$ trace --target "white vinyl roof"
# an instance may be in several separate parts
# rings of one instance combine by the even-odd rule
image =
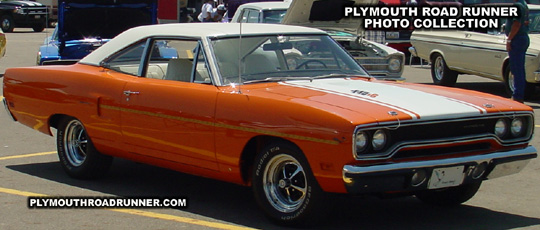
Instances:
[[[116,37],[88,55],[78,62],[86,64],[97,65],[106,58],[124,48],[136,42],[149,37],[189,37],[199,39],[209,37],[232,36],[239,36],[241,26],[242,35],[288,34],[327,34],[320,30],[311,28],[294,26],[279,25],[273,24],[241,23],[174,23],[172,24],[166,24],[143,26],[130,29],[120,34]]]

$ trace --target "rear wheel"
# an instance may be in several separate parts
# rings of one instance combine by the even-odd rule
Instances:
[[[36,32],[40,32],[44,31],[45,27],[46,27],[45,23],[39,23],[41,24],[37,24],[32,27],[33,31]]]
[[[422,191],[416,194],[417,198],[422,201],[429,204],[443,206],[453,206],[462,204],[470,199],[476,194],[479,189],[481,185],[481,181],[476,182],[455,187],[445,188],[446,189],[428,190]]]
[[[270,219],[274,220],[280,224],[291,225],[310,223],[313,218],[316,214],[322,211],[317,209],[323,202],[323,193],[316,181],[305,158],[299,149],[290,144],[282,142],[278,142],[268,146],[258,154],[255,160],[253,175],[253,189],[255,197],[258,203]]]
[[[57,146],[58,154],[62,167],[69,176],[80,179],[90,179],[104,176],[107,172],[112,162],[112,157],[103,155],[96,150],[87,134],[83,124],[78,120],[74,118],[66,118],[61,121],[57,134]]]
[[[509,65],[507,65],[504,70],[504,78],[505,90],[508,97],[512,97],[513,93],[515,89],[514,82],[514,75],[511,73]],[[534,95],[536,86],[533,84],[526,82],[525,86],[525,90],[524,95],[526,100]]]
[[[457,72],[450,69],[448,67],[442,55],[438,53],[437,53],[433,55],[431,62],[431,71],[433,82],[438,85],[447,86],[454,86],[457,80],[458,74]]]

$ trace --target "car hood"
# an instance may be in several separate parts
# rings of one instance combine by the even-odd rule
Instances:
[[[322,0],[303,0],[301,1],[292,1],[292,2],[282,22],[282,24],[303,26],[317,28],[325,30],[339,30],[359,35],[364,31],[362,23],[362,18],[354,17],[344,18],[344,14],[343,11],[345,6],[362,5],[374,5],[378,3],[378,0],[334,0],[330,1]]]
[[[2,4],[5,5],[21,6],[30,7],[40,6],[44,6],[44,5],[38,2],[26,1],[2,1]]]
[[[85,0],[64,0],[59,4],[58,39],[61,42],[72,40],[80,40],[90,38],[106,39],[114,37],[120,33],[130,28],[143,25],[157,24],[157,5],[156,0],[98,0],[90,2]]]
[[[291,81],[266,86],[255,90],[251,89],[250,93],[258,96],[282,100],[321,110],[327,111],[344,118],[354,124],[369,122],[408,121],[414,120],[423,121],[477,117],[492,113],[497,113],[511,111],[518,109],[530,111],[531,107],[499,97],[479,92],[460,89],[400,82],[381,81],[371,78],[336,78],[330,79]]]

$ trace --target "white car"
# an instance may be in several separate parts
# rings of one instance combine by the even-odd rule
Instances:
[[[358,62],[367,70],[370,75],[383,79],[404,80],[401,76],[403,72],[405,55],[401,52],[388,46],[371,41],[362,38],[364,30],[363,31],[361,21],[358,17],[352,20],[344,18],[342,12],[334,11],[331,9],[342,10],[342,7],[326,7],[325,3],[336,5],[336,2],[313,0],[301,0],[303,1],[275,2],[267,2],[247,3],[240,6],[236,11],[231,21],[237,23],[279,23],[284,24],[318,28],[324,30],[349,51]],[[356,0],[357,4],[374,4],[378,1],[368,0]],[[340,19],[329,18],[338,15]],[[311,12],[317,12],[317,15],[311,15]]]
[[[493,79],[503,81],[508,95],[512,95],[514,89],[513,84],[513,76],[510,72],[509,67],[509,58],[506,49],[506,35],[498,29],[484,30],[438,30],[428,31],[418,30],[414,31],[411,37],[411,42],[413,46],[410,50],[412,54],[426,60],[431,61],[431,71],[433,80],[435,84],[447,86],[453,86],[456,82],[459,74],[471,74]],[[526,64],[525,62],[527,83],[525,95],[529,98],[534,92],[536,84],[540,83],[540,6],[536,5],[529,5],[530,29],[530,44],[526,56]],[[502,23],[506,23],[503,18]]]

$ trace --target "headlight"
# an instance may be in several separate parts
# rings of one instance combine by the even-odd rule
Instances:
[[[24,10],[25,9],[18,7],[14,10],[14,13],[20,14],[24,14]]]
[[[373,149],[373,150],[377,151],[382,149],[385,147],[387,140],[387,136],[385,131],[381,129],[378,129],[373,135],[372,143]]]
[[[511,134],[515,137],[519,137],[523,132],[524,128],[523,126],[524,122],[523,122],[522,118],[516,118],[512,120],[511,126],[510,131],[511,129]]]
[[[495,125],[494,132],[499,138],[503,138],[506,135],[507,131],[507,124],[504,119],[499,119],[496,123]]]
[[[355,141],[356,149],[356,153],[360,153],[366,150],[368,141],[368,136],[366,132],[359,132],[356,134]]]
[[[401,71],[401,60],[396,58],[391,58],[389,61],[388,66],[389,70],[393,72],[397,72]]]

